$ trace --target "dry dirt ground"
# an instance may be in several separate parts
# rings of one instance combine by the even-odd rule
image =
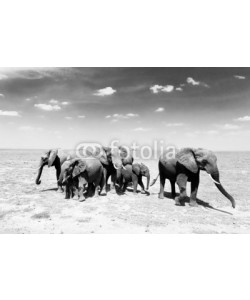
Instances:
[[[43,172],[41,185],[35,186],[35,179],[40,156],[43,151],[33,150],[0,150],[0,233],[129,233],[250,233],[250,221],[248,191],[248,186],[250,170],[250,153],[244,152],[226,153],[217,153],[219,167],[221,171],[221,180],[224,186],[236,199],[236,209],[232,208],[229,201],[221,195],[207,175],[202,173],[198,195],[199,201],[199,206],[195,208],[191,207],[187,204],[182,207],[175,206],[173,201],[170,197],[170,187],[167,181],[166,186],[166,196],[164,200],[158,199],[159,180],[151,187],[149,196],[139,193],[135,197],[129,189],[125,195],[110,194],[96,198],[89,198],[84,202],[64,199],[64,195],[56,192],[55,169],[45,167]],[[157,161],[143,161],[151,169],[151,180],[157,175]]]

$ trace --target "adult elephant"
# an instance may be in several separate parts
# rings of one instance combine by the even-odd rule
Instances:
[[[132,166],[134,159],[132,154],[129,148],[125,146],[120,146],[118,147],[114,147],[110,149],[111,153],[110,151],[111,158],[113,165],[116,170],[116,181],[120,187],[122,184],[122,169],[126,169],[125,168],[127,165]]]
[[[64,166],[63,171],[60,176],[59,183],[62,185],[66,185],[74,180],[78,180],[78,189],[77,194],[79,197],[79,201],[85,200],[84,193],[88,185],[88,188],[93,185],[95,189],[95,193],[94,197],[97,197],[99,193],[101,193],[104,184],[103,169],[104,169],[99,159],[93,157],[91,158],[82,159],[76,158],[70,160],[67,165],[65,163]]]
[[[210,175],[216,186],[223,195],[230,200],[233,208],[235,208],[235,201],[233,197],[225,190],[220,182],[219,171],[217,165],[217,158],[215,154],[211,151],[205,149],[197,148],[199,149],[191,148],[184,148],[177,152],[175,158],[168,158],[166,154],[163,154],[160,158],[158,166],[159,168],[159,173],[156,179],[153,180],[151,187],[156,181],[159,175],[160,177],[160,189],[159,198],[164,199],[164,191],[165,179],[167,179],[171,182],[172,197],[175,198],[176,205],[181,205],[181,202],[187,197],[186,190],[186,185],[188,181],[191,182],[190,206],[197,206],[196,198],[199,184],[199,176],[200,170],[206,171]],[[180,193],[179,197],[175,197],[175,181],[179,187]]]
[[[127,165],[132,165],[133,161],[132,155],[130,151],[127,147],[123,146],[111,147],[105,147],[98,144],[86,144],[86,146],[82,145],[84,146],[79,150],[82,158],[93,157],[98,158],[102,164],[103,168],[104,178],[104,185],[103,189],[107,194],[107,183],[110,176],[111,180],[110,191],[115,193],[115,186],[116,182],[120,183],[122,177],[121,170]]]
[[[61,165],[66,161],[69,156],[68,154],[63,154],[59,157],[57,149],[52,149],[48,151],[41,157],[38,170],[37,176],[35,182],[37,185],[41,184],[41,180],[40,180],[43,170],[44,166],[46,166],[46,164],[49,168],[53,166],[54,166],[56,170],[56,174],[58,189],[58,191],[63,191],[62,188],[58,182],[59,177],[61,172]]]

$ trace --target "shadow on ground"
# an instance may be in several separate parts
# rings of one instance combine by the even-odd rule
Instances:
[[[197,204],[204,207],[205,208],[211,209],[217,211],[221,212],[226,214],[233,215],[232,213],[219,209],[215,208],[209,204],[209,203],[202,200],[198,198],[197,199]],[[164,192],[164,197],[168,198],[174,201],[173,197],[172,199],[172,194],[167,192]],[[185,205],[185,204],[190,202],[190,197],[187,196],[184,202],[183,201],[184,205]],[[176,193],[176,196],[179,196],[179,193]]]

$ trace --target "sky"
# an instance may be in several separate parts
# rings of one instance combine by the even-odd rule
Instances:
[[[129,145],[133,142],[143,145],[153,145],[154,141],[164,141],[164,145],[174,145],[178,147],[201,147],[213,150],[241,151],[250,150],[250,68],[0,68],[0,148],[28,148],[46,149],[53,148],[72,149],[82,142],[97,142],[107,146],[114,138],[121,144]]]

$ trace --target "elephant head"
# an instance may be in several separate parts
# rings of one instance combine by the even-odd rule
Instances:
[[[58,150],[56,149],[52,150],[50,150],[45,153],[41,158],[38,170],[38,172],[35,183],[39,185],[41,182],[40,178],[42,174],[43,168],[46,165],[48,165],[48,167],[55,166],[56,170],[57,170],[57,174],[60,174],[61,168],[60,162],[60,158],[58,156]]]
[[[72,160],[66,160],[61,166],[61,171],[60,176],[58,182],[58,183],[60,186],[65,185],[66,181],[67,174],[65,173],[68,172],[69,168],[71,164]]]
[[[72,178],[73,179],[77,178],[79,175],[83,175],[84,171],[85,172],[87,165],[86,167],[86,163],[84,160],[77,158],[76,158],[65,162],[62,167],[62,171],[59,179],[60,183],[64,185],[68,180]]]
[[[142,163],[140,164],[133,164],[132,169],[134,173],[138,176],[143,176],[147,178],[147,185],[146,190],[150,189],[149,188],[150,176],[150,172],[147,166]]]
[[[121,169],[128,164],[131,164],[132,166],[133,161],[133,157],[128,148],[124,146],[120,146],[118,147],[108,148],[110,149],[107,155],[108,158],[111,159],[113,165],[116,170],[117,180],[119,181],[121,178]]]
[[[203,170],[207,172],[211,177],[216,186],[223,195],[230,200],[231,203],[233,208],[235,208],[235,201],[233,197],[225,190],[220,182],[219,173],[219,171],[217,165],[217,158],[215,154],[211,151],[205,149],[197,148],[199,149],[189,148],[184,148],[179,151],[176,156],[177,161],[181,164],[185,166],[187,169],[193,173],[197,173],[199,170]]]

